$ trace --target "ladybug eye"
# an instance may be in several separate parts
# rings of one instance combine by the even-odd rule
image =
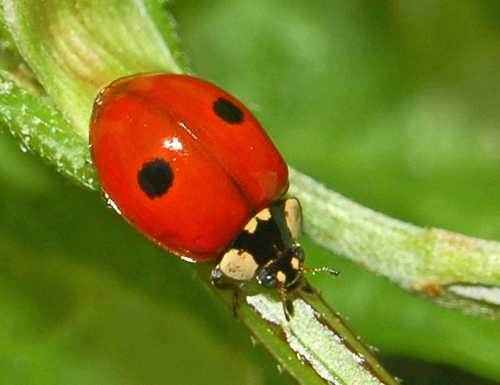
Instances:
[[[276,276],[276,272],[272,270],[271,272],[269,268],[264,268],[259,274],[257,278],[258,282],[263,286],[270,289],[275,288],[278,286],[278,280]]]
[[[154,161],[144,164],[142,169],[138,174],[138,180],[140,187],[143,191],[150,199],[154,199],[155,197],[159,197],[166,193],[168,189],[172,186],[174,175],[170,163],[162,159],[155,159]]]
[[[293,254],[298,260],[301,263],[305,261],[305,253],[301,246],[295,245],[295,247],[292,247],[293,253]],[[298,267],[295,268],[294,266],[295,270],[299,270],[299,267]]]
[[[221,97],[216,100],[213,104],[213,109],[216,115],[224,121],[229,124],[241,124],[243,121],[243,111],[231,101],[227,99]]]

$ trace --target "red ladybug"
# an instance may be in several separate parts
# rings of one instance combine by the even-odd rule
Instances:
[[[108,201],[128,222],[158,245],[188,261],[201,262],[219,259],[212,275],[213,283],[223,287],[222,281],[248,281],[255,278],[266,287],[279,287],[285,302],[286,292],[300,285],[303,268],[304,252],[297,243],[302,221],[300,205],[297,199],[279,200],[288,189],[288,171],[286,163],[256,119],[239,101],[221,89],[205,81],[189,76],[165,74],[143,74],[119,79],[99,93],[95,103],[90,125],[90,141],[93,163]]]

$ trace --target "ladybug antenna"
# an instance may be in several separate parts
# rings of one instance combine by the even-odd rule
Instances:
[[[339,276],[340,274],[340,272],[336,270],[328,268],[329,267],[313,268],[301,267],[302,272],[310,273],[314,274],[317,272],[326,272],[331,274],[335,276]]]

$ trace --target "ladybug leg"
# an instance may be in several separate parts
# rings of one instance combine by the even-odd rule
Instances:
[[[313,294],[314,292],[314,290],[310,284],[304,279],[303,280],[301,287],[302,291],[303,291],[308,294]]]
[[[238,318],[239,302],[239,292],[236,288],[233,292],[233,296],[232,307],[234,317]]]
[[[279,284],[279,291],[282,304],[285,317],[288,322],[290,321],[290,315],[293,315],[293,305],[287,298],[287,289],[283,284]]]
[[[235,317],[238,317],[239,301],[239,293],[238,286],[223,280],[223,276],[218,264],[212,271],[211,278],[212,284],[219,289],[226,290],[232,290],[233,292],[232,310]]]

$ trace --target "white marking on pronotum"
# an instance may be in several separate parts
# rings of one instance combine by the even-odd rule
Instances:
[[[291,198],[285,201],[285,214],[286,222],[287,226],[290,231],[291,238],[295,241],[300,237],[302,222],[302,217],[300,204],[298,200],[294,198]]]
[[[269,209],[265,208],[255,215],[247,224],[244,229],[246,231],[252,235],[255,231],[258,225],[258,223],[257,219],[261,220],[262,221],[268,221],[271,217],[271,213]]]
[[[219,267],[222,273],[229,278],[241,281],[248,281],[253,278],[258,267],[259,267],[250,253],[236,249],[231,249],[226,253],[224,254],[219,264]]]

